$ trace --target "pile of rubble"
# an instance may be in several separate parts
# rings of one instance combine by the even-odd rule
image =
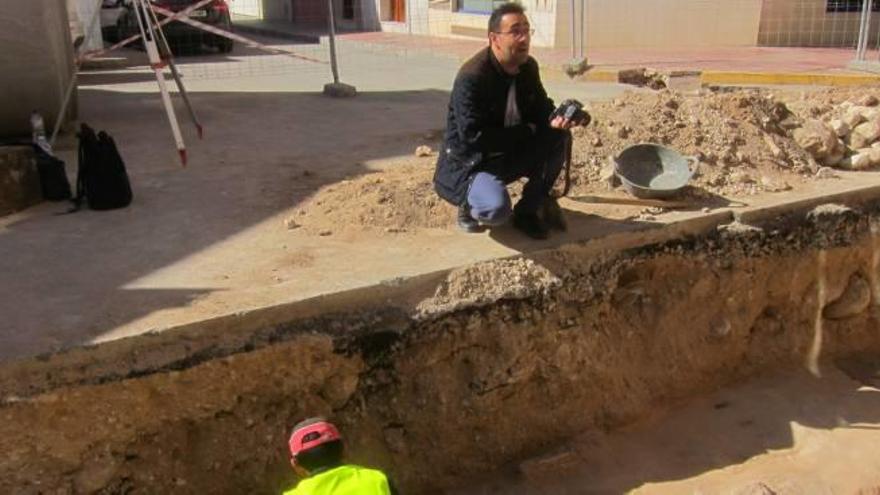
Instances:
[[[594,120],[588,127],[574,130],[570,196],[600,193],[614,187],[613,159],[628,147],[640,143],[657,143],[698,159],[688,196],[697,198],[718,196],[733,198],[784,191],[815,181],[835,177],[834,169],[864,170],[880,164],[880,88],[836,88],[809,92],[776,92],[736,89],[702,90],[697,94],[683,94],[666,89],[628,92],[612,101],[592,103],[589,108]],[[321,188],[295,215],[294,223],[323,236],[348,227],[376,229],[389,233],[407,232],[419,228],[445,228],[453,224],[454,209],[436,196],[431,184],[440,136],[431,136],[409,157],[379,173],[357,177]],[[515,196],[520,187],[512,187]]]
[[[696,157],[699,161],[692,185],[703,192],[728,196],[739,196],[790,189],[792,184],[811,178],[821,167],[814,158],[791,138],[791,132],[803,125],[803,120],[772,94],[764,91],[746,90],[714,92],[705,90],[696,95],[686,95],[667,90],[655,92],[629,92],[611,102],[598,102],[590,107],[595,121],[588,128],[575,130],[572,176],[575,194],[593,192],[607,188],[612,160],[626,148],[638,143],[656,143]]]
[[[880,103],[877,97],[867,93],[856,101],[845,101],[838,105],[825,105],[809,107],[813,118],[805,121],[802,127],[794,130],[792,136],[798,145],[811,154],[816,161],[823,165],[852,170],[863,170],[880,165]]]

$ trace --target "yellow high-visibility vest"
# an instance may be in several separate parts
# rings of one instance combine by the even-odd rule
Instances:
[[[386,475],[380,471],[352,465],[344,465],[315,475],[302,480],[295,488],[284,493],[284,495],[392,495]]]

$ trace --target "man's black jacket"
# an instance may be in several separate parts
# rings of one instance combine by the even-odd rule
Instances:
[[[434,185],[439,196],[455,205],[461,205],[466,198],[470,175],[478,165],[491,154],[513,152],[526,146],[536,133],[526,124],[533,124],[539,129],[549,126],[549,117],[554,109],[554,103],[548,97],[540,80],[538,64],[531,56],[515,77],[505,73],[489,47],[479,52],[463,65],[457,75],[450,99],[444,143],[440,151],[434,178]],[[509,85],[516,80],[516,98],[521,120],[520,125],[504,128]]]

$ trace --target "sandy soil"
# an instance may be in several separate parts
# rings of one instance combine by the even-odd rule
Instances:
[[[875,362],[853,360],[823,367],[822,376],[814,376],[801,369],[780,372],[722,390],[681,405],[622,431],[608,435],[587,433],[555,451],[522,462],[510,472],[475,488],[450,491],[448,495],[617,494],[622,492],[644,494],[728,494],[732,495],[811,494],[868,494],[880,491],[880,464],[877,445],[880,440],[880,399]]]
[[[761,194],[796,190],[811,182],[832,177],[834,173],[826,169],[817,176],[822,164],[796,141],[792,134],[809,120],[824,117],[828,120],[844,111],[842,103],[853,104],[867,95],[880,95],[879,89],[813,91],[808,93],[760,90],[702,90],[694,94],[665,90],[653,92],[630,91],[610,101],[594,102],[590,107],[594,123],[574,131],[570,196],[605,194],[625,197],[618,182],[612,180],[609,168],[612,159],[635,143],[657,143],[697,158],[694,178],[681,197],[699,206],[713,206],[720,198],[741,199]],[[321,188],[291,219],[291,225],[304,225],[309,232],[320,235],[351,229],[397,234],[424,228],[454,228],[451,220],[453,209],[434,194],[431,182],[440,136],[435,132],[411,138],[412,149],[427,145],[433,153],[401,159],[384,167],[382,172]]]

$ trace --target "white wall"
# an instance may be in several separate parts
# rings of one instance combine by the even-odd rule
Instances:
[[[64,93],[73,73],[73,54],[65,0],[1,0],[0,5],[0,46],[3,50],[3,55],[0,59],[0,93],[2,100],[0,107],[0,136],[30,135],[29,115],[34,110],[41,111],[48,125],[55,121]]]
[[[580,5],[585,3],[587,7],[587,46],[592,48],[732,46],[752,46],[756,44],[762,4],[765,0],[719,0],[715,1],[699,0],[576,0],[577,9],[575,15],[580,16]],[[557,6],[555,46],[562,48],[571,46],[570,27],[570,0],[557,0]]]
[[[263,16],[262,0],[226,0],[230,7],[230,11],[235,14],[247,15],[253,17],[262,18]]]
[[[80,48],[81,51],[97,50],[103,48],[103,42],[100,23],[100,7],[103,0],[76,0],[75,10],[82,28],[84,37],[84,41]]]

